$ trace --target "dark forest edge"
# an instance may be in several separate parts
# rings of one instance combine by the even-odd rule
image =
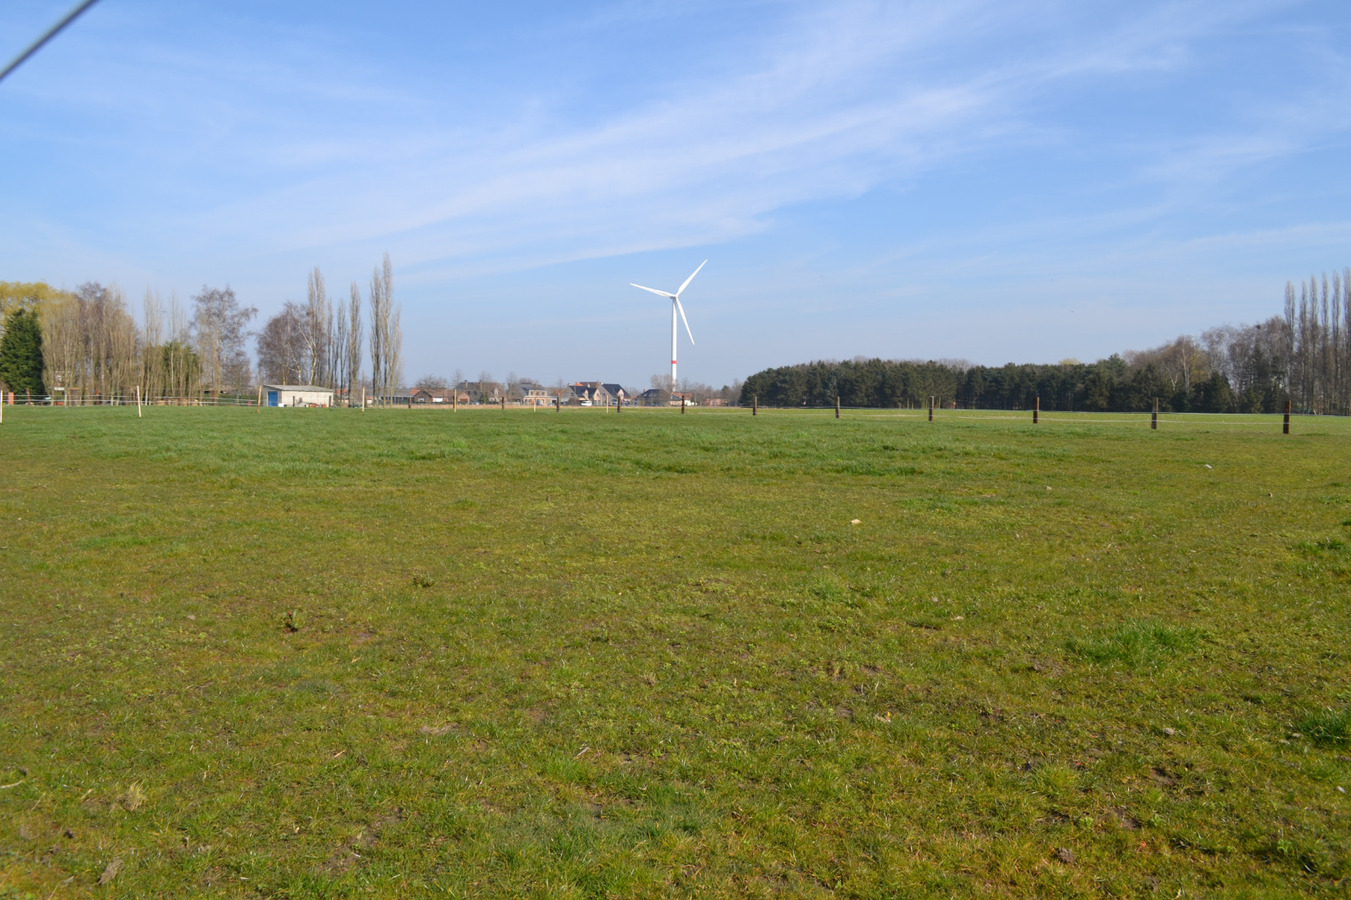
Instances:
[[[1351,268],[1340,273],[1286,286],[1284,314],[1259,324],[1211,328],[1198,337],[1183,336],[1154,349],[1116,354],[1088,365],[1072,359],[1053,364],[1015,364],[993,367],[949,361],[906,361],[856,358],[850,361],[820,361],[765,369],[746,378],[739,399],[741,406],[826,407],[836,403],[853,408],[919,408],[933,399],[938,405],[974,409],[1031,409],[1037,402],[1045,411],[1140,412],[1152,410],[1156,399],[1162,412],[1273,413],[1282,411],[1287,398],[1298,413],[1351,415]]]

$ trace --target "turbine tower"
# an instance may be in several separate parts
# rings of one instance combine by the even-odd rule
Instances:
[[[684,324],[692,345],[694,344],[684,310],[679,298],[681,294],[707,262],[706,259],[684,282],[675,293],[655,289],[632,283],[630,285],[672,300],[672,314],[671,391],[676,390],[678,385],[677,376],[677,313]]]

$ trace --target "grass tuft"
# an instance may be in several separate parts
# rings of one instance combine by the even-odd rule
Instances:
[[[1328,748],[1337,748],[1351,745],[1351,709],[1334,710],[1324,709],[1309,714],[1298,720],[1295,725],[1295,730],[1317,746]]]
[[[1308,555],[1319,555],[1337,553],[1346,549],[1348,544],[1339,538],[1330,537],[1322,539],[1301,542],[1296,545],[1296,549]]]
[[[1156,665],[1165,657],[1194,650],[1200,643],[1203,633],[1196,629],[1171,626],[1155,622],[1128,622],[1092,637],[1069,640],[1068,645],[1071,652],[1092,663],[1101,664],[1118,663],[1129,667],[1142,668]]]

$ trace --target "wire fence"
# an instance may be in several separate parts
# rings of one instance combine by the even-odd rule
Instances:
[[[756,415],[813,417],[830,416],[839,419],[907,420],[920,422],[976,424],[998,422],[1021,422],[1034,427],[1101,426],[1127,427],[1160,430],[1180,427],[1190,429],[1240,429],[1288,434],[1313,427],[1326,428],[1351,434],[1351,417],[1284,412],[1276,413],[1211,413],[1167,411],[1113,412],[1044,411],[1037,409],[999,410],[933,407],[884,409],[875,407],[821,406],[776,407],[754,404],[750,407],[730,408]]]
[[[787,417],[834,417],[839,419],[906,420],[939,423],[1023,422],[1036,427],[1120,426],[1156,429],[1183,428],[1215,428],[1289,432],[1319,425],[1351,433],[1351,417],[1290,413],[1111,412],[961,409],[948,407],[894,408],[831,406],[704,406],[700,405],[643,407],[625,404],[621,410],[662,414],[737,415]],[[133,394],[72,394],[68,397],[61,394],[34,395],[11,393],[0,395],[0,402],[9,406],[56,407],[136,407],[139,399]],[[142,407],[260,407],[257,396],[234,395],[230,396],[140,397]],[[451,413],[453,404],[377,403],[372,399],[367,401],[367,409],[440,409]],[[561,410],[579,413],[613,413],[619,411],[612,405],[585,407],[563,404]],[[474,409],[528,410],[543,409],[531,405],[485,404]],[[339,401],[334,408],[359,408],[360,404],[348,407]],[[261,406],[270,405],[263,396]],[[472,408],[461,403],[459,410]]]
[[[136,406],[138,402],[136,394],[114,393],[105,394],[72,392],[69,396],[59,393],[39,395],[8,392],[3,399],[6,404],[12,406],[80,407],[109,406]],[[175,397],[141,397],[139,403],[145,406],[237,406],[254,407],[258,405],[257,398],[244,396],[231,396],[213,397],[209,396]]]

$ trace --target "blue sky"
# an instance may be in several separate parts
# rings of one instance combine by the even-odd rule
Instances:
[[[147,288],[186,299],[203,285],[230,285],[265,318],[305,293],[306,275],[316,264],[341,296],[390,252],[403,313],[406,380],[428,373],[616,380],[639,386],[668,368],[670,305],[627,284],[674,288],[706,257],[710,262],[683,296],[697,346],[681,338],[681,376],[718,385],[768,366],[825,358],[959,358],[991,364],[1097,358],[1221,324],[1257,321],[1280,312],[1285,281],[1351,264],[1351,4],[1340,2],[1092,2],[949,0],[941,2],[414,3],[103,0],[0,85],[0,280],[118,283],[136,307]],[[8,0],[0,9],[0,56],[9,59],[67,10],[72,0]]]

